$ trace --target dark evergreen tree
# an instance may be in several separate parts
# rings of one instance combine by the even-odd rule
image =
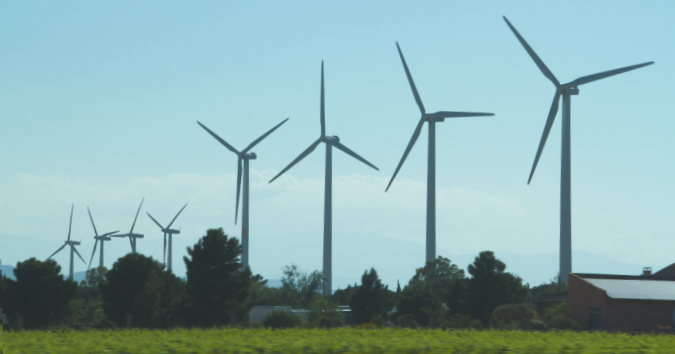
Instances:
[[[493,252],[489,251],[483,251],[475,259],[474,263],[469,266],[468,270],[472,277],[467,282],[467,299],[466,303],[468,312],[473,318],[480,319],[484,326],[488,325],[492,313],[497,306],[506,304],[523,302],[530,288],[522,284],[522,279],[504,271],[506,269],[506,265],[495,257]]]
[[[23,327],[33,329],[38,329],[61,323],[71,315],[71,301],[75,298],[77,291],[77,284],[69,279],[65,281],[61,273],[61,267],[53,260],[41,261],[31,258],[23,262],[19,262],[14,270],[15,280],[3,277],[3,292],[1,305],[5,315],[12,319],[18,314],[23,315]]]
[[[211,326],[229,324],[233,324],[245,318],[251,305],[248,301],[253,277],[249,268],[242,270],[240,259],[242,248],[237,239],[228,237],[221,228],[207,230],[207,234],[198,241],[192,248],[188,248],[189,257],[183,257],[187,267],[187,292],[190,298],[192,323],[199,326]]]
[[[392,309],[394,300],[394,294],[388,290],[388,286],[383,285],[380,280],[375,269],[371,267],[371,270],[363,273],[362,280],[362,284],[356,288],[349,301],[349,305],[352,311],[354,321],[358,324],[370,322],[373,320],[373,316],[379,315],[379,318],[386,318],[386,313]]]
[[[144,328],[167,327],[178,323],[177,315],[185,302],[185,287],[183,281],[171,273],[164,270],[164,266],[152,258],[139,254],[130,253],[116,261],[113,265],[112,269],[105,274],[105,282],[100,285],[104,311],[107,318],[118,326],[126,327],[127,315],[131,314],[132,326]]]
[[[397,309],[400,317],[411,315],[416,323],[423,326],[433,327],[435,323],[438,323],[442,314],[442,304],[438,296],[430,285],[423,282],[415,282],[411,281],[401,292]]]
[[[331,300],[336,303],[340,306],[348,306],[351,298],[358,288],[358,284],[354,284],[354,286],[350,285],[344,289],[339,289],[335,291],[332,295]]]

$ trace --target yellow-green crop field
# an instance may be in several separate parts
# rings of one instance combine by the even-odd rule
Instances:
[[[2,337],[4,353],[218,353],[486,353],[675,353],[675,335],[634,335],[597,332],[535,332],[513,331],[457,331],[390,329],[345,329],[330,330],[309,329],[275,330],[253,329],[161,330],[77,331],[53,332],[44,331],[22,332],[3,332]]]

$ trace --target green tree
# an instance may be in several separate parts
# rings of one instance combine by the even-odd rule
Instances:
[[[464,270],[460,269],[457,265],[451,263],[450,259],[440,256],[434,260],[427,261],[427,262],[423,268],[418,268],[415,274],[411,280],[411,282],[421,282],[428,285],[441,301],[445,303],[448,299],[448,294],[453,287],[454,283],[465,278]]]
[[[255,306],[280,306],[284,305],[282,297],[282,293],[281,289],[267,286],[268,280],[263,280],[261,275],[255,275],[252,279],[249,301]]]
[[[81,281],[78,287],[77,300],[80,301],[81,305],[77,314],[76,322],[85,326],[98,325],[100,322],[105,320],[105,316],[101,317],[101,312],[96,316],[97,311],[103,309],[103,301],[101,295],[101,286],[106,283],[105,276],[107,272],[107,268],[103,267],[91,268],[87,271],[85,280]]]
[[[344,289],[339,289],[334,292],[331,297],[331,301],[338,304],[340,306],[348,306],[350,300],[352,296],[356,291],[359,285],[354,284],[354,286],[348,285],[348,287]]]
[[[183,257],[187,267],[187,292],[190,298],[192,322],[196,325],[203,326],[211,326],[227,324],[233,325],[238,321],[243,320],[252,305],[248,302],[252,280],[251,268],[242,269],[240,258],[242,247],[236,238],[230,238],[224,233],[222,228],[208,230],[193,248],[188,248],[189,257]]]
[[[388,286],[382,284],[375,269],[373,268],[369,271],[365,271],[362,277],[362,284],[356,288],[349,301],[349,305],[352,311],[354,317],[354,321],[358,324],[371,322],[374,315],[379,315],[380,318],[385,318],[387,312],[392,309],[394,300],[394,294],[388,290]]]
[[[529,287],[523,285],[520,278],[504,271],[506,269],[506,265],[495,257],[493,252],[489,251],[483,251],[475,259],[474,263],[469,266],[468,271],[472,277],[467,282],[467,308],[470,315],[474,318],[480,319],[484,327],[487,326],[493,311],[497,306],[506,304],[523,302],[529,290]]]
[[[433,327],[435,323],[438,323],[443,315],[443,309],[442,304],[438,296],[433,290],[429,283],[419,281],[415,282],[411,281],[402,291],[399,297],[399,301],[397,310],[402,319],[405,315],[410,315],[416,323],[424,326]],[[402,323],[399,321],[404,327],[409,325]]]
[[[327,328],[340,327],[344,325],[344,316],[338,309],[336,304],[324,298],[320,298],[311,305],[310,306],[310,311],[309,320],[312,325],[319,327]]]
[[[323,283],[323,277],[321,272],[317,271],[310,273],[300,271],[296,264],[283,267],[282,270],[284,275],[281,280],[282,284],[281,292],[282,294],[282,302],[286,305],[296,308],[307,308],[318,299],[322,297]]]
[[[183,282],[173,274],[164,270],[164,266],[152,258],[139,254],[130,253],[116,261],[111,269],[105,275],[105,282],[100,283],[101,295],[103,302],[103,309],[107,318],[118,326],[126,326],[127,314],[131,314],[133,326],[144,328],[167,327],[178,322],[176,316],[185,299]]]
[[[22,314],[24,327],[38,329],[61,323],[71,315],[71,301],[75,298],[77,291],[77,284],[69,279],[65,281],[61,273],[61,267],[53,260],[41,261],[31,258],[23,262],[19,262],[14,270],[15,280],[3,277],[3,293],[1,305],[5,314],[11,319],[17,314]]]

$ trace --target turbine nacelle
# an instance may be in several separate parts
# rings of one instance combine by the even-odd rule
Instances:
[[[104,241],[110,241],[111,239],[111,237],[105,236],[95,236],[93,237],[97,240]]]
[[[250,153],[245,153],[240,156],[241,159],[248,160],[253,160],[257,159],[257,157],[256,153],[252,152]]]
[[[320,140],[328,144],[339,143],[340,141],[339,137],[337,136],[325,136],[321,138],[320,139]]]
[[[180,234],[180,230],[170,229],[163,229],[161,230],[163,233],[172,234]]]
[[[82,243],[79,241],[65,241],[65,244],[73,246],[75,245],[79,245]]]

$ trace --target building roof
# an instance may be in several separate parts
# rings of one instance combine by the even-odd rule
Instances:
[[[655,276],[675,277],[675,263],[672,264],[664,268],[653,274]]]
[[[592,274],[575,274],[593,285],[606,291],[608,297],[615,299],[646,300],[671,301],[675,301],[675,278],[650,276],[630,276],[614,275]]]

